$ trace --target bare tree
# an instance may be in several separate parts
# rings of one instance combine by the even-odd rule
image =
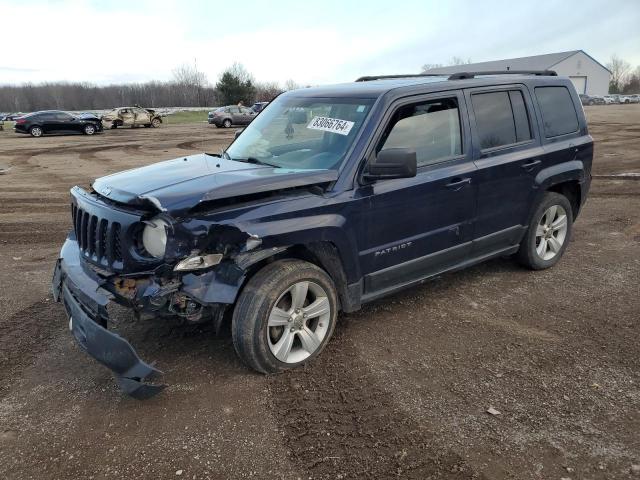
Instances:
[[[255,101],[262,102],[268,102],[284,91],[277,82],[265,82],[263,83],[256,83],[255,87],[256,87]]]
[[[182,90],[185,96],[184,101],[188,103],[192,103],[195,102],[198,106],[202,106],[203,95],[203,89],[207,86],[208,82],[206,75],[198,70],[194,59],[194,65],[184,64],[177,67],[172,71],[173,77],[173,82],[183,87]]]
[[[455,66],[468,64],[472,63],[471,58],[467,58],[465,61],[462,57],[453,56],[447,64],[432,64],[428,63],[424,64],[421,68],[422,73],[424,73],[431,69],[440,68],[447,66]]]
[[[611,58],[610,62],[607,64],[607,68],[611,71],[610,87],[609,89],[610,93],[620,93],[624,85],[626,77],[632,66],[628,62],[614,54]]]
[[[299,84],[293,80],[291,79],[289,79],[285,82],[284,86],[284,90],[286,91],[293,90],[301,88]]]

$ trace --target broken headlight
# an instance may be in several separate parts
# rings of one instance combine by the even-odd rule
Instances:
[[[165,221],[159,218],[155,218],[146,222],[142,235],[142,243],[147,253],[156,258],[160,258],[164,257],[167,240],[167,227],[170,225]]]

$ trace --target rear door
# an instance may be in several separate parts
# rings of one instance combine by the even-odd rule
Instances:
[[[256,114],[252,109],[244,107],[242,107],[241,110],[243,119],[243,123],[244,125],[248,125],[252,121]]]
[[[236,125],[242,125],[244,122],[244,118],[240,110],[240,107],[236,106],[232,106],[234,107],[229,107],[230,115],[231,115],[232,123]]]
[[[464,261],[471,247],[476,191],[476,168],[472,160],[469,130],[464,111],[464,100],[461,90],[400,100],[394,105],[385,120],[369,162],[373,161],[377,153],[388,148],[400,147],[416,149],[418,168],[416,177],[402,179],[380,180],[372,184],[360,186],[356,195],[367,198],[369,207],[362,211],[364,228],[359,234],[360,263],[365,279],[365,296],[372,297],[440,272]]]
[[[135,118],[132,109],[128,108],[124,108],[120,110],[120,114],[119,115],[121,119],[124,126],[132,126],[134,123]]]
[[[473,158],[478,170],[478,189],[477,218],[475,223],[473,256],[495,252],[518,243],[526,224],[530,206],[534,195],[534,179],[541,166],[543,154],[530,93],[524,85],[495,86],[465,90],[473,138]]]

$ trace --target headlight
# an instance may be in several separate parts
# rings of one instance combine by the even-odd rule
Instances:
[[[149,254],[156,258],[160,258],[164,257],[167,239],[167,231],[168,223],[161,219],[156,218],[146,223],[145,227],[142,234],[142,242],[145,249]]]

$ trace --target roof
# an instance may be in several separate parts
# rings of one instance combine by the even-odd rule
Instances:
[[[609,70],[582,50],[573,50],[570,51],[515,58],[467,64],[435,68],[427,70],[427,73],[440,74],[449,74],[467,71],[482,71],[505,70],[544,70],[549,69],[566,59],[578,53],[582,52],[603,68]]]
[[[487,85],[488,81],[493,85],[511,84],[517,81],[534,80],[538,82],[559,82],[564,77],[550,76],[540,76],[519,72],[505,75],[495,74],[490,77],[479,77],[464,79],[449,80],[449,75],[432,76],[428,75],[416,77],[384,78],[376,80],[354,82],[293,90],[283,93],[282,96],[324,98],[348,98],[375,99],[391,92],[398,95],[426,93],[453,89],[470,88]]]
[[[316,97],[340,97],[363,98],[376,98],[389,91],[397,88],[421,85],[447,81],[449,76],[431,76],[417,77],[413,78],[409,77],[377,80],[362,82],[354,82],[299,89],[286,92],[285,95]]]

